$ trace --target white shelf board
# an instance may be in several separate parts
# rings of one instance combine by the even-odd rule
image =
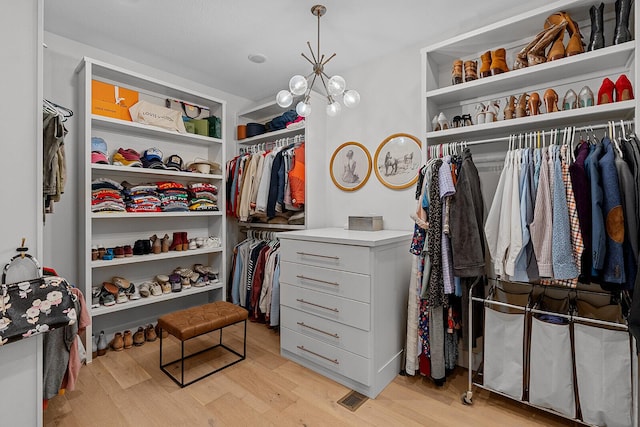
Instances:
[[[96,212],[91,214],[92,219],[103,219],[126,218],[155,218],[178,217],[188,217],[211,216],[221,216],[224,214],[220,211],[195,211],[193,212]]]
[[[254,144],[264,142],[271,142],[277,139],[282,138],[301,133],[305,131],[304,127],[293,129],[283,129],[258,135],[253,137],[247,138],[241,140],[237,140],[237,144],[245,145]]]
[[[201,287],[192,287],[188,289],[184,289],[179,292],[164,294],[156,296],[142,297],[137,300],[130,300],[125,303],[117,304],[109,307],[101,306],[97,308],[91,308],[91,316],[94,317],[112,313],[124,310],[129,310],[146,305],[188,296],[211,291],[222,288],[222,282],[218,281],[218,282]]]
[[[215,253],[223,251],[222,247],[214,247],[210,248],[201,248],[193,250],[179,251],[171,251],[158,254],[136,255],[130,257],[116,258],[115,257],[111,260],[106,261],[102,260],[90,261],[91,268],[98,268],[118,265],[140,263],[166,259],[179,258],[204,254]]]
[[[429,101],[441,106],[447,105],[466,100],[503,92],[512,91],[516,92],[521,91],[523,87],[539,85],[552,81],[557,80],[558,75],[569,76],[602,72],[626,66],[633,56],[635,51],[635,40],[621,44],[608,47],[537,65],[492,76],[428,91],[426,95]],[[611,77],[615,80],[615,76]]]
[[[614,120],[627,119],[633,117],[635,110],[636,100],[625,101],[582,108],[530,116],[508,120],[501,120],[495,122],[428,132],[426,136],[428,145],[463,140],[471,141],[490,135],[516,133],[535,130],[546,130],[560,126],[569,126],[593,122],[593,124],[606,122],[608,120]]]
[[[276,102],[274,97],[272,101],[269,101],[258,105],[248,110],[243,111],[238,113],[238,116],[248,120],[259,122],[268,119],[278,116],[293,108],[291,107],[284,108],[279,106]]]
[[[241,227],[257,229],[268,229],[289,230],[305,230],[305,225],[278,224],[260,223],[238,222],[238,225]]]
[[[182,172],[173,170],[155,169],[122,166],[103,164],[94,164],[91,165],[91,169],[95,171],[105,171],[111,173],[134,174],[138,174],[147,176],[170,177],[174,177],[187,178],[201,180],[219,180],[223,178],[223,175],[211,174],[206,174],[191,172]]]
[[[134,134],[149,137],[161,138],[165,140],[182,143],[205,145],[222,144],[222,139],[215,138],[189,133],[180,133],[153,126],[97,115],[91,115],[93,129],[98,128],[119,131],[128,134]]]

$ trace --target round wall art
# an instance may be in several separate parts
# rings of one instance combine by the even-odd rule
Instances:
[[[330,172],[331,178],[335,185],[342,190],[347,191],[355,191],[362,187],[368,180],[371,172],[372,164],[371,157],[366,147],[357,142],[346,142],[338,147],[333,153],[330,164]]]
[[[374,161],[375,171],[376,175],[382,184],[391,189],[403,189],[409,187],[417,182],[420,166],[422,160],[421,151],[421,143],[419,139],[414,136],[402,133],[398,133],[390,136],[385,139],[376,150]]]

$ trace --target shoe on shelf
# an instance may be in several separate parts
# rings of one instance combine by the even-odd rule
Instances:
[[[515,112],[515,117],[518,118],[526,117],[528,112],[527,110],[528,100],[528,94],[525,92],[520,96],[516,105]]]
[[[472,119],[470,114],[463,114],[461,117],[463,126],[469,126],[473,125]],[[219,239],[218,237],[218,241],[219,243]],[[219,244],[218,246],[220,246]]]
[[[563,111],[567,110],[576,109],[577,107],[577,100],[578,98],[575,92],[571,89],[569,89],[564,96],[562,103],[562,109]]]
[[[194,250],[198,248],[197,244],[195,239],[191,239],[189,242],[188,247],[189,250]]]
[[[578,95],[578,107],[581,108],[594,106],[594,95],[590,88],[588,86],[584,86],[580,91]]]
[[[482,103],[478,103],[475,108],[476,112],[475,116],[475,120],[476,124],[481,124],[485,123],[486,117],[486,106]]]
[[[157,338],[157,334],[153,325],[154,324],[149,324],[145,329],[144,331],[145,335],[145,340],[149,342],[154,342]]]
[[[159,285],[158,285],[160,289],[160,294],[168,294],[172,292],[172,287],[170,282],[166,282]]]
[[[170,247],[170,239],[168,235],[169,234],[165,234],[161,241],[161,252],[168,252]]]
[[[103,291],[100,295],[100,304],[107,307],[112,306],[116,304],[116,300],[114,295],[109,292],[105,290],[103,290]]]
[[[106,338],[104,331],[101,331],[98,338],[97,343],[97,356],[102,356],[106,353],[108,346]]]
[[[98,358],[98,338],[97,338],[94,333],[92,336],[92,357],[94,360],[97,356]]]
[[[204,242],[203,246],[206,248],[220,247],[221,245],[221,239],[218,237],[214,236],[210,236],[204,240]]]
[[[137,286],[133,283],[131,283],[130,288],[125,291],[130,301],[131,300],[137,300],[141,298],[141,294],[140,294],[138,286]]]
[[[138,329],[133,335],[133,345],[136,346],[140,346],[144,345],[145,341],[145,331],[143,327],[138,327]]]
[[[150,296],[151,292],[150,293],[150,288],[151,282],[142,282],[138,288],[138,293],[139,291],[140,296],[145,298]]]
[[[485,123],[490,123],[494,122],[498,120],[499,106],[499,101],[495,100],[497,101],[490,101],[487,105],[485,109]]]
[[[538,43],[547,32],[546,28],[539,33],[526,45],[516,54],[516,58],[514,62],[513,69],[519,69],[528,67],[528,60],[527,56],[529,51],[531,51],[534,46]]]
[[[93,246],[91,252],[91,257],[92,261],[95,261],[99,259],[99,254],[97,246]]]
[[[618,78],[615,83],[615,100],[616,102],[629,100],[634,99],[633,89],[631,83],[625,74],[621,74]]]
[[[113,276],[115,277],[112,277],[112,283],[121,289],[129,289],[129,288],[131,284],[128,280],[122,277],[117,276]]]
[[[440,112],[438,116],[438,123],[441,131],[449,128],[448,121],[446,117],[443,112]]]
[[[182,251],[182,233],[180,232],[174,232],[173,235],[173,239],[169,249],[171,250]]]
[[[616,17],[614,31],[613,44],[616,45],[632,40],[633,38],[629,29],[629,21],[633,0],[616,0],[615,5],[615,9]]]
[[[467,60],[469,61],[464,61],[464,81],[467,82],[475,80],[478,78],[477,71],[477,62],[474,60]]]
[[[529,97],[528,102],[528,106],[529,114],[530,116],[539,115],[540,113],[539,106],[540,108],[541,102],[538,92],[532,92]]]
[[[104,254],[101,259],[104,260],[113,260],[114,256],[114,252],[113,248],[109,248],[107,249],[106,249]]]
[[[132,257],[133,255],[133,250],[131,246],[132,245],[125,245],[124,247],[123,245],[124,256],[127,257]]]
[[[144,245],[142,240],[136,240],[133,247],[133,255],[144,255]]]
[[[543,98],[544,98],[545,108],[547,113],[555,112],[559,111],[557,104],[558,99],[558,95],[554,90],[550,88],[545,91]]]
[[[491,53],[491,61],[490,70],[492,75],[502,74],[500,73],[508,72],[509,70],[508,66],[506,62],[506,50],[503,48],[499,48]]]
[[[463,61],[459,59],[453,61],[452,70],[452,84],[454,85],[459,84],[463,82]]]
[[[123,334],[123,347],[126,349],[130,349],[133,345],[133,338],[132,334],[130,330],[125,330]]]
[[[117,304],[125,303],[129,301],[129,299],[125,290],[126,289],[120,289],[117,296],[116,301]]]
[[[169,282],[171,285],[171,291],[174,292],[180,292],[182,289],[181,281],[181,277],[178,273],[174,273],[169,276]]]
[[[590,40],[586,51],[591,51],[605,47],[604,35],[603,30],[604,32],[604,3],[601,2],[599,6],[592,5],[589,11],[590,12],[591,28]]]
[[[610,103],[614,102],[614,98],[613,94],[615,87],[614,83],[608,78],[605,78],[602,84],[599,89],[598,94],[598,98],[597,103],[598,105]]]
[[[491,64],[492,62],[491,51],[488,51],[483,54],[482,54],[480,59],[481,61],[479,72],[479,77],[482,78],[491,76]]]
[[[452,122],[452,127],[454,128],[458,128],[462,126],[462,120],[461,116],[457,115],[453,117]]]
[[[104,255],[106,254],[106,250],[102,245],[98,245],[97,249],[98,251],[98,259],[103,259]]]
[[[506,103],[503,114],[504,114],[504,120],[514,119],[515,115],[515,109],[516,99],[513,95],[508,98],[507,97]]]
[[[186,232],[181,232],[182,238],[182,250],[185,251],[189,249],[189,244],[188,233]]]
[[[122,351],[124,347],[124,341],[123,336],[121,332],[116,332],[111,342],[111,348],[115,351]]]
[[[566,19],[559,24],[554,24],[549,27],[538,41],[527,53],[528,66],[533,66],[547,61],[547,55],[545,55],[545,49],[555,41],[557,36],[564,31],[567,25]]]
[[[92,287],[92,308],[94,308],[99,307],[100,303],[100,297],[102,292],[102,288],[97,286],[93,286],[95,287]]]
[[[437,131],[441,130],[438,121],[438,115],[435,115],[432,121],[432,127],[433,131]]]
[[[150,291],[152,296],[159,296],[167,292],[164,292],[164,285],[161,286],[161,285],[156,282],[152,282],[150,286]]]
[[[155,233],[150,239],[152,246],[152,253],[155,254],[160,254],[162,251],[162,242],[160,238],[159,239]]]
[[[115,259],[116,258],[123,258],[124,256],[124,248],[121,246],[116,246],[114,250]]]
[[[143,254],[146,255],[151,254],[152,250],[152,248],[151,241],[148,239],[144,239],[142,240]]]

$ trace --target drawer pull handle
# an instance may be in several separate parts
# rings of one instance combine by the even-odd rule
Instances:
[[[339,365],[339,361],[336,359],[331,359],[325,356],[321,355],[317,353],[307,349],[303,346],[298,345],[297,348],[303,351],[305,351],[314,355],[321,358],[326,360],[337,365]]]
[[[301,275],[297,275],[296,277],[303,280],[315,281],[316,282],[327,284],[335,286],[339,286],[339,283],[335,282],[331,282],[319,279],[312,278]]]
[[[331,256],[315,254],[303,252],[298,252],[296,253],[302,256],[311,256],[330,259],[339,260],[340,258],[336,256]]]
[[[324,309],[338,313],[339,313],[339,309],[337,308],[331,308],[317,304],[310,302],[306,301],[303,299],[297,299],[295,300],[301,303],[310,305]]]
[[[338,339],[340,338],[338,334],[334,333],[333,334],[314,327],[307,325],[303,322],[297,322],[297,324],[303,327],[309,328],[310,329],[324,334],[334,338]]]

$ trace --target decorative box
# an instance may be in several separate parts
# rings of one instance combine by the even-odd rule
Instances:
[[[130,115],[129,108],[138,102],[139,92],[96,80],[92,80],[92,114],[100,115],[130,121],[132,120]]]
[[[363,216],[348,216],[348,230],[373,231],[378,231],[383,229],[383,217],[374,215],[367,215]]]

